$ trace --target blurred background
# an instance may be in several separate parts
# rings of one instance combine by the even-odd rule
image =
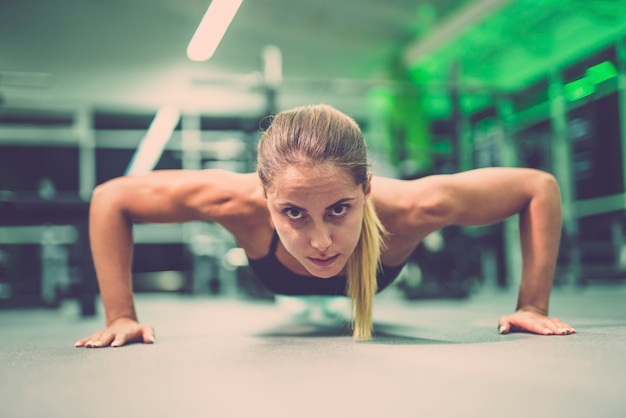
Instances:
[[[93,187],[110,179],[143,170],[222,168],[243,172],[254,171],[256,145],[268,114],[303,104],[328,103],[357,119],[365,134],[376,174],[406,179],[489,166],[535,167],[555,174],[561,186],[564,211],[563,236],[554,286],[574,287],[623,282],[626,277],[625,209],[626,33],[626,2],[615,0],[389,0],[384,2],[371,0],[243,0],[212,58],[196,62],[187,57],[188,45],[211,2],[207,0],[80,0],[0,0],[0,307],[57,306],[65,300],[78,300],[83,316],[96,313],[97,288],[87,238],[87,211]],[[190,223],[181,225],[139,225],[135,227],[134,283],[135,291],[237,296],[271,301],[274,297],[257,284],[232,238],[216,224]],[[503,224],[477,228],[449,228],[428,237],[416,251],[393,291],[406,300],[430,298],[465,298],[482,289],[517,288],[521,264],[515,218]],[[153,163],[139,164],[141,145],[152,143]],[[169,116],[169,128],[157,127],[156,114]]]

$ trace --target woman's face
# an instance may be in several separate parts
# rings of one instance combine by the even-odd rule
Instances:
[[[340,273],[357,245],[361,231],[366,196],[361,185],[356,185],[351,175],[344,170],[332,164],[327,164],[290,166],[275,175],[273,184],[266,190],[268,206],[274,225],[283,245],[312,275],[322,278],[329,278]]]

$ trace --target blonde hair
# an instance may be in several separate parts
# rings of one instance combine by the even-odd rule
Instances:
[[[282,112],[274,117],[270,126],[263,134],[258,146],[257,172],[265,189],[271,186],[275,174],[288,165],[301,164],[332,163],[350,173],[357,185],[362,185],[364,193],[369,190],[369,177],[366,145],[359,127],[353,119],[328,105],[310,105]],[[367,199],[364,211],[361,233],[356,247],[347,264],[347,295],[352,299],[352,318],[354,340],[368,340],[372,338],[373,322],[373,300],[377,290],[377,272],[380,262],[380,255],[384,230],[378,217],[371,199]]]

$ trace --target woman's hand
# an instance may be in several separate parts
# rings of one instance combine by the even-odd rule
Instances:
[[[525,309],[523,308],[510,315],[501,317],[498,326],[500,334],[507,334],[510,332],[529,332],[544,335],[566,335],[576,333],[575,329],[568,324],[563,322],[557,318],[551,318],[541,313],[531,309]]]
[[[119,347],[131,342],[141,342],[151,344],[155,342],[154,329],[148,325],[142,325],[133,319],[125,318],[119,318],[111,323],[108,327],[76,342],[75,347],[95,348],[111,346],[112,347]]]

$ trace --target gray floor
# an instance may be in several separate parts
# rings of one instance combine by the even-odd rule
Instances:
[[[33,417],[363,417],[626,417],[626,286],[597,286],[581,289],[555,289],[552,300],[552,313],[575,326],[577,335],[545,337],[526,334],[499,335],[496,330],[497,317],[510,311],[515,303],[515,294],[482,292],[468,300],[407,302],[399,299],[393,290],[380,295],[375,312],[377,335],[372,343],[354,343],[341,322],[299,319],[283,306],[198,296],[192,298],[175,295],[139,295],[137,302],[142,319],[157,329],[157,343],[153,346],[137,344],[117,349],[74,349],[74,341],[101,326],[102,317],[82,321],[73,303],[67,303],[59,310],[0,311],[0,417]]]

